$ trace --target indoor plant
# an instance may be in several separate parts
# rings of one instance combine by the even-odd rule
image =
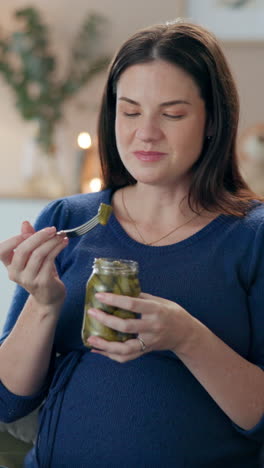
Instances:
[[[0,72],[14,92],[16,97],[16,105],[23,118],[27,120],[35,120],[38,124],[38,132],[36,138],[39,144],[46,153],[51,155],[54,151],[54,134],[55,126],[63,118],[63,104],[74,95],[98,73],[105,69],[109,61],[109,57],[98,52],[100,48],[106,21],[104,17],[95,13],[91,13],[86,17],[71,49],[66,75],[63,79],[59,78],[57,73],[58,64],[56,58],[50,50],[48,29],[43,23],[39,13],[33,6],[15,11],[15,16],[22,24],[19,29],[7,37],[0,33]]]

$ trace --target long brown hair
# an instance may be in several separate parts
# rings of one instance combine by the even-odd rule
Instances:
[[[230,70],[221,48],[214,35],[202,27],[182,20],[175,22],[157,25],[140,30],[125,42],[115,56],[110,67],[107,81],[103,95],[98,124],[99,151],[105,188],[117,188],[122,186],[135,184],[136,181],[126,169],[121,160],[116,146],[115,129],[116,105],[116,87],[121,74],[129,67],[136,64],[146,63],[156,60],[163,60],[181,67],[192,77],[198,86],[202,98],[205,102],[208,119],[211,124],[211,138],[206,138],[199,158],[192,168],[192,177],[188,200],[191,207],[194,211],[199,207],[209,210],[237,216],[243,216],[251,205],[253,199],[261,199],[248,186],[239,172],[236,150],[236,146],[239,112],[239,102],[237,90]]]

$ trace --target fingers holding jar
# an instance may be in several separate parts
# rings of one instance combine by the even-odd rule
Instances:
[[[181,346],[183,342],[188,336],[188,331],[191,327],[192,316],[184,309],[176,303],[165,299],[142,293],[139,298],[134,298],[106,293],[102,294],[100,293],[95,296],[103,303],[108,305],[122,308],[134,312],[140,319],[125,319],[114,316],[97,309],[92,308],[88,310],[87,314],[105,326],[123,333],[133,333],[135,338],[122,343],[112,342],[103,339],[98,336],[89,336],[87,345],[97,349],[92,351],[106,356],[119,362],[124,362],[138,357],[145,353],[156,350],[169,350],[176,352]]]

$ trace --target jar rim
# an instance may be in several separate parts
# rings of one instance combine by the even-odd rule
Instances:
[[[101,267],[104,269],[115,269],[115,271],[123,271],[124,269],[132,271],[137,271],[138,269],[138,262],[130,259],[126,259],[102,257],[98,257],[94,259],[94,266],[99,268]]]

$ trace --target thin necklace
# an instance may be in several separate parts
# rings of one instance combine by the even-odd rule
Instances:
[[[125,203],[124,196],[124,190],[122,190],[121,193],[122,197],[122,201],[124,209],[129,219],[134,226],[139,236],[145,245],[150,246],[154,245],[155,244],[169,236],[171,234],[175,232],[175,231],[191,222],[192,220],[199,216],[199,214],[195,214],[195,216],[194,216],[187,221],[169,231],[168,233],[154,241],[150,242],[146,242],[139,230],[136,223],[130,215],[128,211],[127,207]]]

